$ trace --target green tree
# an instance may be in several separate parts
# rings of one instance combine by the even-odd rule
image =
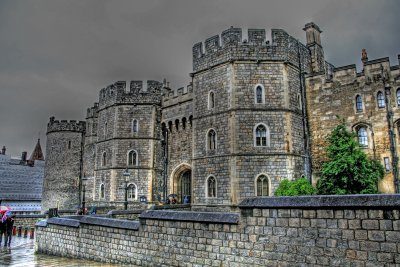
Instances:
[[[294,196],[311,195],[315,194],[316,190],[309,182],[306,178],[302,178],[291,181],[290,181],[286,179],[282,180],[279,185],[276,191],[275,192],[275,196]]]
[[[343,122],[334,129],[328,139],[329,144],[327,148],[327,154],[329,161],[323,164],[321,177],[317,183],[318,194],[326,195],[331,194],[341,195],[348,194],[373,194],[378,193],[378,189],[377,185],[379,180],[384,177],[384,169],[381,163],[375,160],[370,160],[360,147],[355,137],[355,134],[348,131]]]

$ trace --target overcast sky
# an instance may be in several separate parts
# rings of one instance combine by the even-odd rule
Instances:
[[[19,156],[23,150],[30,156],[40,132],[42,147],[45,151],[46,126],[50,116],[54,116],[58,119],[84,119],[86,108],[98,100],[98,90],[118,80],[139,80],[152,79],[161,81],[164,77],[171,82],[171,87],[176,88],[187,85],[190,80],[188,74],[192,71],[191,52],[193,44],[219,33],[231,26],[246,28],[265,28],[270,39],[270,28],[280,28],[304,42],[305,35],[302,29],[307,22],[314,21],[323,30],[322,39],[326,60],[337,66],[360,63],[361,48],[366,48],[370,59],[390,56],[392,66],[398,64],[397,56],[400,52],[400,37],[399,24],[400,2],[396,0],[359,0],[355,1],[304,0],[280,1],[252,0],[169,0],[123,1],[81,0],[11,1],[0,0],[0,146],[6,145],[8,154]]]

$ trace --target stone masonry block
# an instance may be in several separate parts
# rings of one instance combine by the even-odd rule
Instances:
[[[365,229],[374,229],[378,230],[379,228],[379,221],[377,220],[363,220],[362,223],[362,228]]]

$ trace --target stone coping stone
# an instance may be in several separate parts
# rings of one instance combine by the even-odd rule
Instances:
[[[145,210],[143,209],[136,209],[132,210],[112,210],[107,213],[107,215],[124,215],[135,214],[139,214],[143,212]]]
[[[190,209],[191,207],[191,205],[189,204],[169,204],[165,205],[155,206],[153,208],[154,210],[158,210],[175,209]]]
[[[231,224],[239,224],[239,214],[235,213],[218,212],[204,212],[182,211],[178,211],[156,210],[147,210],[142,213],[139,217],[141,219],[163,220],[180,221],[185,221],[205,223],[210,223]]]
[[[47,224],[51,224],[67,226],[77,228],[79,228],[80,222],[79,220],[67,218],[53,217],[48,219],[47,220]]]
[[[125,229],[133,230],[137,231],[139,229],[140,223],[137,221],[132,221],[116,219],[99,217],[89,216],[83,216],[83,218],[79,221],[83,224],[96,225],[114,228]]]
[[[46,218],[46,215],[44,214],[15,214],[15,218]]]
[[[34,225],[37,227],[47,227],[47,220],[43,219],[45,220],[41,220]]]
[[[334,209],[349,208],[400,208],[400,194],[385,194],[363,195],[330,195],[308,196],[284,197],[257,197],[244,199],[239,205],[239,208],[243,209],[260,208],[330,208]]]

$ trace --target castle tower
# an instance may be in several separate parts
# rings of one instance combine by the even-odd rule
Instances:
[[[47,127],[47,137],[45,170],[43,186],[42,203],[42,213],[51,208],[59,207],[59,209],[76,209],[80,202],[80,185],[82,173],[82,149],[84,140],[85,126],[85,122],[81,121],[78,122],[73,120],[69,121],[63,120],[59,121],[51,117]]]
[[[321,40],[320,35],[322,32],[318,26],[315,23],[311,22],[306,24],[303,30],[306,31],[306,36],[307,46],[310,50],[311,54],[311,66],[312,72],[316,72],[316,73],[325,71],[325,64],[324,53],[323,48],[321,44]]]
[[[123,202],[125,194],[125,178],[123,174],[127,168],[130,175],[127,181],[129,189],[128,201],[138,201],[140,196],[144,196],[149,200],[153,199],[152,193],[156,184],[157,177],[162,177],[162,163],[157,161],[157,156],[160,152],[161,91],[163,84],[156,81],[126,81],[114,83],[100,91],[97,119],[97,136],[94,171],[95,175],[94,188],[94,200],[108,203]]]
[[[242,29],[232,27],[222,33],[221,37],[217,35],[207,39],[204,44],[205,52],[202,43],[194,44],[193,51],[193,154],[192,166],[193,206],[212,205],[236,205],[241,200],[247,197],[272,195],[283,178],[293,179],[301,177],[305,172],[305,159],[302,95],[300,73],[308,70],[310,59],[308,49],[284,31],[277,29],[272,30],[272,43],[266,42],[265,29],[248,29],[249,41],[242,41]]]

